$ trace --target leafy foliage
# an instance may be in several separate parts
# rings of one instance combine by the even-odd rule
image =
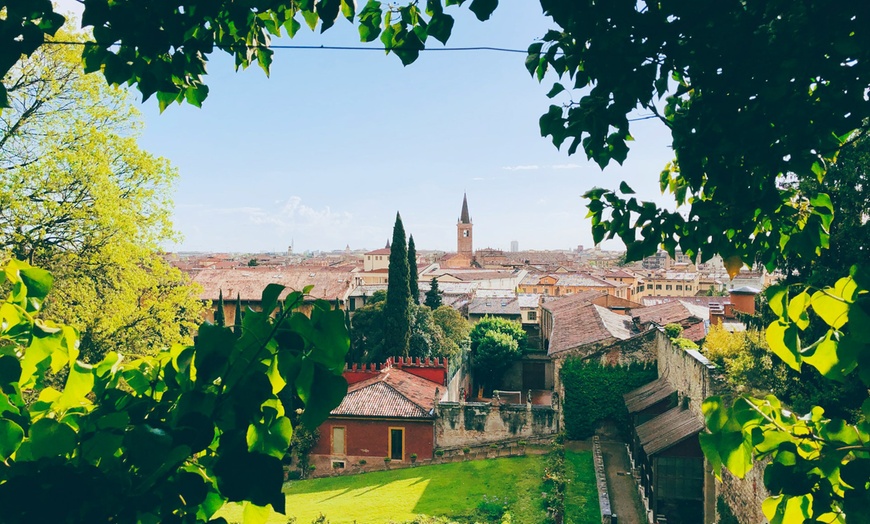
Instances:
[[[277,300],[285,288],[272,284],[263,291],[261,312],[247,312],[240,337],[227,328],[203,324],[194,346],[180,346],[128,362],[117,352],[90,366],[78,360],[76,329],[41,318],[40,310],[53,284],[50,273],[13,260],[6,264],[0,278],[10,293],[0,306],[3,319],[0,340],[0,496],[5,522],[207,522],[226,501],[246,502],[246,521],[262,521],[267,505],[283,513],[282,460],[290,445],[297,411],[300,424],[316,428],[345,395],[347,385],[341,374],[348,345],[343,315],[325,302],[315,302],[310,318],[294,310],[304,297],[300,292],[289,293],[280,307]],[[47,372],[68,372],[63,390],[44,385]],[[32,504],[35,498],[53,503]]]
[[[443,339],[442,354],[446,356],[454,356],[460,353],[464,344],[468,342],[471,330],[471,326],[467,320],[456,310],[448,306],[440,306],[432,312],[435,324],[443,333]]]
[[[679,324],[675,324],[671,323],[673,324],[668,324],[664,326],[664,331],[667,337],[672,340],[679,338],[682,335],[683,329]]]
[[[822,407],[814,407],[803,417],[784,408],[779,399],[771,394],[761,399],[743,395],[727,408],[719,397],[708,398],[703,407],[710,433],[701,436],[701,445],[717,476],[723,465],[740,477],[753,466],[753,459],[766,458],[771,461],[765,469],[765,484],[772,495],[762,507],[767,518],[774,523],[793,521],[798,518],[814,522],[845,522],[847,515],[863,515],[868,505],[870,486],[867,465],[870,461],[870,426],[867,421],[870,408],[866,387],[870,382],[870,323],[869,274],[854,266],[850,276],[839,280],[833,287],[815,289],[805,286],[773,286],[766,291],[767,300],[777,319],[766,329],[766,340],[772,351],[787,365],[798,371],[803,363],[812,366],[829,380],[842,380],[853,371],[865,385],[861,412],[856,423],[850,424],[842,419],[826,417]],[[803,343],[800,334],[810,326],[810,314],[817,315],[828,327],[827,332],[810,344]]]
[[[497,385],[503,374],[517,360],[522,356],[526,335],[520,323],[497,317],[491,317],[487,316],[474,325],[470,332],[471,348],[471,367],[474,372],[478,384],[483,384],[489,389]]]
[[[560,377],[564,386],[565,396],[563,403],[565,428],[569,439],[584,439],[593,435],[596,427],[601,421],[612,420],[622,430],[627,430],[631,424],[622,395],[657,378],[657,369],[655,365],[633,364],[626,366],[611,366],[592,361],[587,361],[574,357],[568,357],[560,370]]]
[[[444,306],[448,311],[432,311],[426,306],[411,305],[410,312],[412,323],[410,327],[408,357],[448,357],[459,353],[462,342],[470,329],[467,322],[456,311]],[[351,334],[352,350],[348,357],[351,362],[384,362],[387,358],[396,356],[386,342],[384,332],[385,302],[381,301],[358,308],[352,317]]]
[[[203,81],[207,57],[216,49],[233,55],[237,69],[257,64],[268,74],[272,61],[271,38],[286,34],[292,38],[305,23],[313,31],[319,24],[321,33],[332,27],[340,16],[358,23],[361,42],[373,42],[379,38],[386,51],[394,53],[406,65],[414,61],[430,36],[444,44],[450,36],[454,22],[453,17],[444,11],[444,7],[464,3],[456,0],[430,0],[423,10],[416,0],[405,5],[369,0],[358,11],[356,3],[348,0],[298,2],[254,0],[243,5],[227,0],[218,0],[196,8],[182,9],[170,4],[153,5],[144,10],[140,4],[99,1],[85,3],[82,28],[92,28],[93,42],[83,48],[82,59],[86,72],[101,71],[110,85],[130,84],[138,88],[145,100],[156,94],[161,110],[173,102],[185,101],[199,107],[209,93]],[[29,55],[51,38],[66,21],[49,0],[37,0],[24,6],[13,3],[6,6],[5,27],[0,39],[0,77],[23,56]],[[497,0],[473,0],[467,5],[479,20],[486,20],[498,4]],[[7,107],[6,86],[0,86],[0,107]]]
[[[161,242],[176,237],[169,222],[171,185],[177,174],[165,159],[154,157],[138,147],[141,119],[124,90],[108,88],[98,77],[83,74],[75,48],[44,47],[9,70],[5,78],[11,107],[0,116],[0,250],[50,270],[57,278],[56,290],[45,306],[52,318],[72,325],[82,332],[81,349],[84,359],[94,363],[111,350],[142,354],[152,347],[191,342],[202,311],[197,289],[189,284],[187,277],[154,254]],[[58,37],[75,38],[64,32]]]
[[[550,136],[557,147],[567,142],[569,155],[580,147],[601,166],[625,160],[631,139],[629,113],[640,108],[669,127],[676,159],[660,173],[661,185],[685,211],[658,210],[656,203],[637,201],[629,185],[621,184],[619,191],[596,189],[587,192],[595,242],[618,236],[626,243],[631,261],[652,253],[662,245],[672,254],[677,247],[691,256],[700,253],[703,261],[721,253],[730,271],[757,260],[772,268],[781,252],[811,259],[827,246],[833,207],[824,192],[804,192],[782,185],[785,175],[820,179],[854,129],[865,128],[870,111],[860,94],[870,79],[866,65],[868,29],[851,10],[831,11],[825,3],[721,4],[709,9],[692,4],[662,5],[628,1],[595,1],[581,4],[559,0],[541,0],[542,7],[558,27],[530,46],[526,66],[541,81],[550,70],[560,77],[549,95],[567,91],[579,97],[562,106],[552,105],[540,121],[542,134]],[[764,58],[746,64],[747,53]]]
[[[442,302],[441,293],[438,287],[437,277],[433,277],[431,281],[431,285],[429,290],[425,294],[425,305],[434,310],[436,310],[442,306]]]
[[[414,304],[419,305],[419,297],[420,295],[418,282],[417,263],[416,249],[413,235],[409,236],[407,249],[409,273],[409,290],[411,298]]]
[[[409,270],[406,237],[401,218],[397,211],[394,227],[390,254],[387,295],[384,310],[383,323],[384,343],[390,355],[409,356],[409,346],[412,317],[412,302],[409,284]]]

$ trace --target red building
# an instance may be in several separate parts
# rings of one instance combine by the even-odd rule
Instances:
[[[383,466],[384,458],[390,458],[390,462],[405,463],[411,462],[411,455],[415,454],[420,461],[432,459],[434,449],[434,414],[435,398],[443,393],[447,372],[447,360],[391,359],[377,370],[374,366],[359,368],[355,365],[344,373],[350,385],[348,393],[338,407],[332,411],[328,420],[319,428],[320,439],[309,455],[318,473],[359,466],[362,459],[371,467],[379,463]]]

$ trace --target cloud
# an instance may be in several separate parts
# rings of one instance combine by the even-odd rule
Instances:
[[[516,165],[514,166],[501,166],[503,170],[515,171],[528,170],[537,170],[541,167],[537,165]]]
[[[579,169],[583,166],[582,165],[574,163],[569,163],[565,164],[556,164],[551,166],[552,169],[562,170],[565,169]]]
[[[313,229],[324,228],[342,228],[352,223],[352,215],[347,212],[337,212],[328,207],[316,209],[302,203],[302,199],[297,196],[292,196],[285,200],[276,200],[274,206],[267,208],[252,206],[204,208],[204,214],[233,215],[239,216],[248,223],[263,226],[272,226],[280,232],[290,231],[299,228]]]

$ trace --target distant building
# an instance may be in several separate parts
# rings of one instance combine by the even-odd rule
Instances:
[[[466,268],[471,267],[474,261],[473,242],[473,224],[470,217],[466,195],[464,193],[460,217],[457,222],[457,253],[445,255],[440,261],[442,267],[453,268]]]
[[[510,251],[515,253],[519,251],[519,245],[518,241],[514,240],[512,240],[510,246]]]

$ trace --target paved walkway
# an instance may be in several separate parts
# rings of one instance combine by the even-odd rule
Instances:
[[[608,487],[608,492],[613,512],[618,516],[618,524],[646,524],[642,505],[635,480],[631,473],[629,458],[624,443],[615,441],[607,441],[602,440],[601,445]],[[591,450],[591,439],[587,441],[572,441],[567,443],[567,448],[576,451]]]
[[[618,517],[618,524],[646,524],[643,509],[635,480],[631,473],[631,468],[627,451],[624,443],[612,441],[601,441],[601,448],[604,461],[610,499],[613,510]]]

